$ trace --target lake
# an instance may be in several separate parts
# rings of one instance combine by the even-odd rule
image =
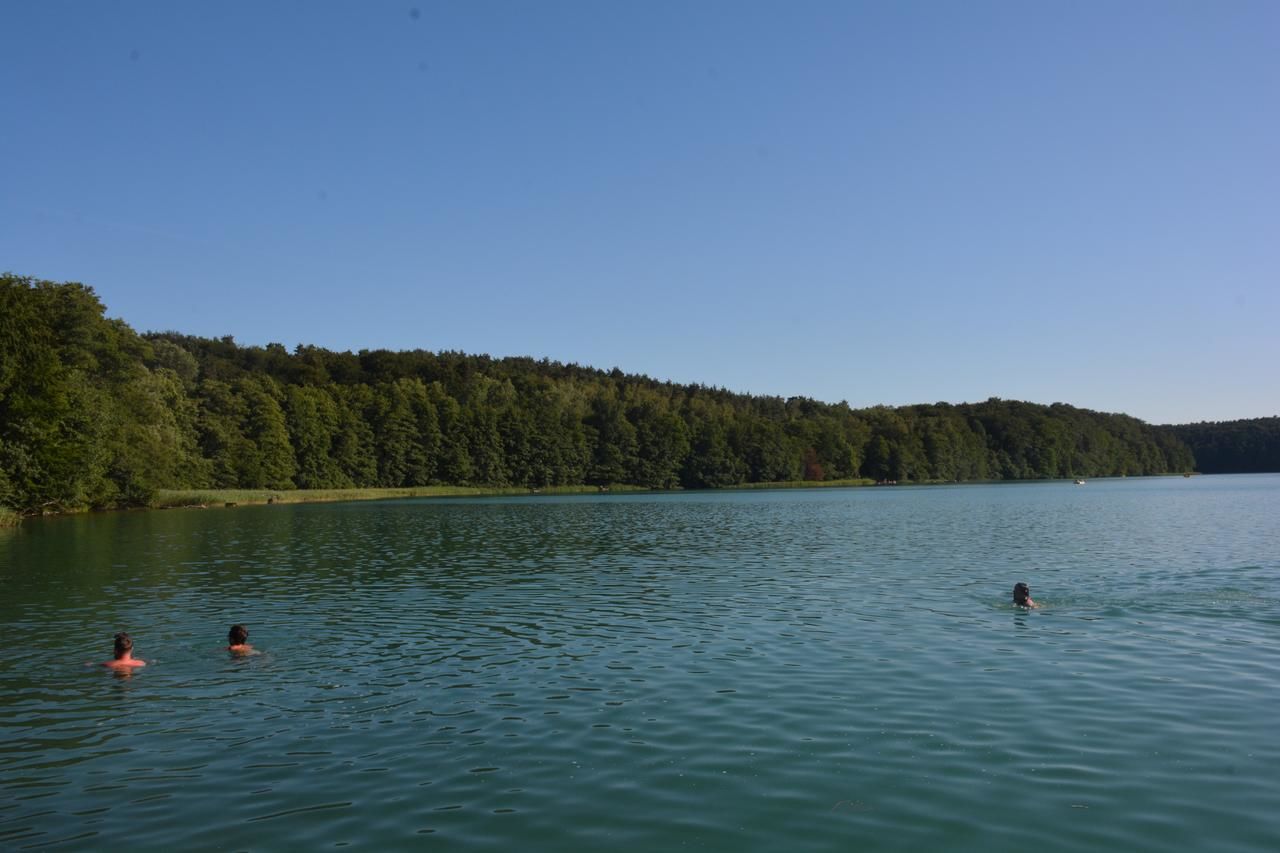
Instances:
[[[1273,851],[1280,847],[1280,474],[923,487],[395,501],[107,514],[37,520],[0,534],[0,619],[10,648],[0,664],[0,849],[312,849],[333,847],[558,850],[1156,850]],[[100,667],[118,630],[130,631],[147,666],[126,678]],[[260,654],[233,659],[224,649],[229,624],[243,621]],[[1012,608],[1010,589],[1025,579],[1041,609]]]

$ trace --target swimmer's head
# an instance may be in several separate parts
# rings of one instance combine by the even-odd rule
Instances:
[[[1017,582],[1013,590],[1013,600],[1015,604],[1022,605],[1026,605],[1030,595],[1030,590],[1027,584],[1023,582]]]
[[[228,635],[228,640],[230,645],[242,645],[248,640],[248,631],[243,625],[238,624],[231,626]]]
[[[130,652],[133,646],[133,642],[129,634],[125,632],[115,633],[114,642],[114,658],[118,660],[123,658],[126,654]]]

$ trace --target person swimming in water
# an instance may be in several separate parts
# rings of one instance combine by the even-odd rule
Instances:
[[[247,628],[239,623],[231,626],[228,633],[228,642],[227,651],[233,654],[250,654],[254,651],[252,646],[247,642],[248,636]]]
[[[1025,582],[1017,582],[1013,590],[1013,603],[1017,606],[1027,608],[1038,608],[1039,606],[1030,596],[1030,588]]]
[[[132,658],[133,640],[127,632],[120,632],[114,636],[114,658],[110,661],[103,662],[102,666],[120,670],[129,670],[136,667],[141,667],[147,665],[144,660]]]

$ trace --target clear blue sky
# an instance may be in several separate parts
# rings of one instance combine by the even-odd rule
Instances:
[[[109,3],[44,1],[0,4],[0,271],[93,285],[109,309],[135,328],[344,349],[424,349],[541,357],[760,394],[799,395],[860,405],[1009,398],[1120,411],[1157,423],[1280,415],[1280,2],[590,2]]]

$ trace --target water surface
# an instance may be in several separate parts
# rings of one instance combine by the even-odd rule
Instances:
[[[1280,746],[1274,723],[1280,700],[1280,476],[1259,475],[948,487],[408,501],[114,514],[43,520],[0,535],[0,617],[11,649],[0,664],[0,848],[255,849],[441,845],[450,849],[951,850],[1276,850],[1280,845]],[[127,678],[83,663],[108,658],[114,631],[130,630],[148,667]],[[229,624],[244,621],[262,654],[236,660],[222,650]],[[1026,579],[1043,608],[1021,612],[1007,602],[1014,581]]]

